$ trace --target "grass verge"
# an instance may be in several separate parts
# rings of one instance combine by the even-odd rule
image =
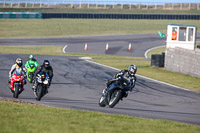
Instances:
[[[19,54],[23,53],[24,54],[37,54],[48,55],[69,56],[85,56],[92,57],[93,61],[106,65],[114,67],[120,69],[127,69],[130,64],[135,64],[138,66],[138,70],[137,74],[141,75],[171,84],[189,89],[196,91],[200,91],[200,78],[192,77],[188,75],[185,75],[164,70],[165,69],[154,68],[150,66],[150,61],[146,61],[144,58],[140,57],[141,58],[131,57],[115,56],[111,55],[107,55],[87,54],[67,53],[62,53],[62,48],[64,47],[58,46],[0,46],[0,53],[4,53]],[[112,64],[111,62],[112,59]]]
[[[1,132],[11,133],[15,132],[16,133],[23,133],[27,132],[32,133],[38,132],[43,133],[58,133],[62,132],[83,133],[115,133],[125,132],[128,133],[134,132],[151,133],[172,133],[170,132],[177,133],[187,133],[189,132],[196,133],[200,132],[200,127],[198,126],[164,120],[157,120],[132,117],[121,115],[107,114],[95,112],[82,111],[69,109],[63,109],[43,106],[30,104],[24,104],[17,101],[5,101],[0,99],[0,126]]]
[[[147,56],[150,60],[152,54],[163,54],[161,53],[165,52],[166,46],[164,46],[162,47],[156,48],[149,51],[147,55]]]
[[[200,24],[198,20],[133,20],[127,19],[129,20],[115,19],[38,19],[1,19],[0,24],[0,38],[10,38],[17,37],[15,38],[24,37],[22,38],[31,37],[59,37],[78,36],[101,35],[107,35],[128,34],[157,33],[158,30],[164,33],[166,33],[166,28],[169,23],[182,24],[195,25],[200,28]]]

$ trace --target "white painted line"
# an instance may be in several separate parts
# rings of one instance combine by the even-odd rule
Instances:
[[[80,57],[77,59],[89,60],[93,59],[90,57]]]
[[[147,50],[144,55],[146,59],[148,59],[148,55],[147,57],[148,52],[154,49],[155,49],[166,46],[167,45],[164,45],[155,47],[152,48]]]
[[[177,86],[167,83],[153,79],[140,75],[136,74],[136,76],[138,76],[142,78],[146,79],[159,83],[167,85],[173,87],[177,88],[182,90],[191,91],[191,90]],[[109,68],[115,70],[120,71],[120,69],[119,69],[105,65],[91,61],[89,60],[85,60],[88,62],[98,65]]]
[[[68,46],[69,45],[65,45],[63,49],[63,53],[66,53],[65,50]]]

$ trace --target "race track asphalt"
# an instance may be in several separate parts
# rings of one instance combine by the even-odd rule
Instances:
[[[47,56],[37,55],[36,56],[40,65],[44,59],[49,59],[54,69],[54,76],[51,87],[49,89],[49,93],[43,97],[41,101],[36,101],[32,90],[32,86],[29,82],[25,87],[25,90],[19,95],[19,99],[21,100],[38,104],[56,107],[95,111],[107,113],[121,114],[125,115],[142,117],[156,119],[163,119],[182,122],[193,124],[200,125],[200,94],[190,91],[184,90],[157,82],[144,78],[137,76],[138,79],[134,91],[129,93],[128,97],[121,101],[114,108],[110,108],[106,107],[105,108],[99,107],[98,102],[102,91],[105,87],[105,82],[113,76],[117,71],[113,69],[94,64],[90,62],[74,57]],[[20,57],[24,60],[28,59],[28,55],[0,54],[0,74],[1,72],[0,80],[0,97],[5,98],[12,98],[12,94],[8,87],[8,74],[10,67],[13,63],[16,57]]]
[[[35,56],[37,60],[40,65],[44,59],[50,60],[51,64],[54,69],[54,77],[48,94],[43,97],[41,101],[36,101],[32,89],[31,90],[32,85],[29,83],[25,86],[25,90],[20,94],[19,99],[25,101],[43,105],[63,108],[67,108],[85,110],[127,115],[148,118],[169,120],[182,122],[191,124],[200,125],[200,94],[195,92],[190,91],[168,85],[149,79],[137,75],[138,79],[134,91],[129,93],[128,97],[121,101],[114,108],[110,108],[106,107],[105,108],[99,107],[98,102],[102,91],[105,87],[105,82],[113,76],[118,70],[95,64],[88,61],[80,59],[76,57],[52,56],[36,55]],[[28,59],[28,55],[12,54],[0,54],[0,85],[0,97],[5,98],[9,98],[13,99],[7,83],[8,79],[8,73],[12,64],[13,64],[16,58],[19,57],[23,59],[24,61]],[[0,39],[0,45],[19,45],[14,43],[14,39]],[[21,42],[25,41],[24,45],[29,45],[29,40],[25,39],[17,39]],[[144,48],[139,52],[144,51],[154,45],[156,46],[154,42],[151,46],[141,46]],[[35,45],[35,39],[32,40],[34,41],[30,41],[30,45]],[[138,57],[143,57],[144,52],[140,56],[138,53]],[[54,45],[53,41],[47,40],[53,45]],[[67,44],[55,43],[58,45],[65,45]],[[120,38],[111,36],[111,40],[115,38]],[[50,43],[46,43],[43,39],[44,45]],[[78,39],[72,38],[75,42]],[[152,38],[150,37],[143,37],[146,38]],[[94,39],[95,42],[98,39]],[[56,38],[59,40],[61,38]],[[136,55],[137,51],[135,50]],[[68,40],[69,38],[65,39]]]
[[[103,36],[98,36],[78,37],[69,37],[61,38],[63,37],[57,38],[32,38],[26,39],[28,38],[8,39],[0,39],[0,45],[56,45],[63,46],[63,47],[67,45],[67,47],[64,52],[83,53],[106,54],[115,55],[125,56],[144,57],[144,52],[150,48],[162,45],[166,45],[165,44],[166,37],[161,39],[158,35],[159,34],[135,34],[131,35],[123,35]],[[86,43],[87,43],[88,47],[87,51],[84,50],[85,44]],[[106,44],[107,43],[108,43],[109,49],[108,51],[105,50]],[[129,43],[131,43],[131,50],[128,50]]]

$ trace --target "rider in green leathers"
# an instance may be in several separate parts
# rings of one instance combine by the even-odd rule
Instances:
[[[25,66],[26,77],[29,82],[32,83],[35,71],[36,71],[38,66],[39,66],[36,60],[32,54],[31,56],[30,54],[29,59],[26,63]]]
[[[26,70],[29,66],[30,65],[34,64],[36,68],[39,66],[39,65],[33,55],[30,55],[29,58],[30,59],[26,62],[25,66]]]

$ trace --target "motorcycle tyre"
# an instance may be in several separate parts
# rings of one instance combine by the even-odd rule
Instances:
[[[116,94],[115,97],[110,99],[110,101],[109,101],[109,106],[110,108],[113,108],[119,101],[121,99],[122,96],[122,93],[121,90],[115,90],[114,93],[112,95],[116,92]],[[114,99],[114,100],[113,99]],[[112,100],[113,100],[113,101]]]
[[[99,106],[101,107],[105,107],[106,105],[104,96],[103,98],[102,96],[99,100]],[[104,100],[101,99],[104,98]]]
[[[31,72],[30,77],[30,83],[34,82],[33,81],[33,74]]]
[[[37,89],[36,96],[37,94],[36,100],[39,101],[40,101],[43,95],[43,89],[42,85],[38,85],[39,89]]]
[[[13,96],[14,98],[18,98],[19,92],[19,85],[15,85],[15,90],[13,94]]]

